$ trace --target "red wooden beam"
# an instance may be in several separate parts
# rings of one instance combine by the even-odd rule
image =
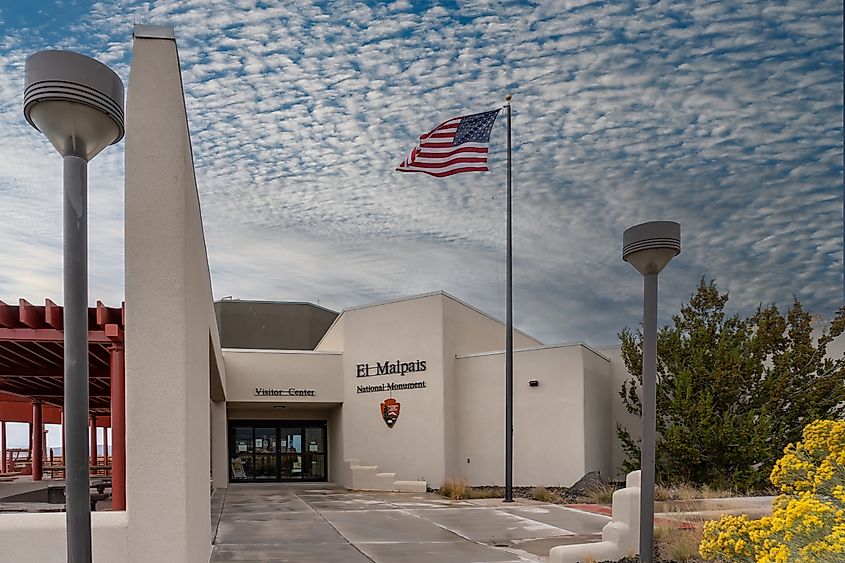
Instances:
[[[26,368],[20,367],[4,368],[0,368],[0,382],[5,377],[13,376],[16,377],[46,377],[59,379],[63,379],[63,366],[59,365],[52,368]],[[110,377],[108,368],[89,369],[89,379],[95,379],[108,380]]]
[[[64,394],[56,394],[48,392],[41,393],[40,392],[34,393],[29,398],[38,399],[62,399]],[[106,398],[110,397],[109,391],[96,391],[93,390],[89,391],[89,398]]]
[[[62,366],[64,361],[63,349],[63,345],[56,343],[49,343],[35,342],[33,343],[28,343],[30,348],[39,351],[42,356],[52,358],[55,363]]]
[[[12,328],[18,326],[19,326],[19,320],[18,307],[9,305],[0,300],[0,327]]]
[[[99,299],[96,303],[96,321],[97,325],[102,327],[108,324],[116,321],[116,315],[113,310],[105,306]]]
[[[39,329],[0,327],[0,341],[39,342],[64,342],[64,335],[61,330],[43,328]],[[105,331],[97,330],[88,330],[88,339],[89,343],[97,343],[106,344],[112,341],[106,336]]]
[[[0,390],[0,402],[16,402],[29,403],[30,401],[24,397],[21,397],[17,395],[5,393]]]
[[[4,420],[10,422],[31,422],[32,412],[31,399],[22,399],[19,401],[6,401],[0,400],[0,420]],[[59,408],[51,406],[45,406],[43,409],[43,423],[48,424],[60,424],[61,420],[61,413]]]
[[[41,343],[32,342],[23,344],[19,342],[5,342],[4,344],[15,346],[16,351],[22,352],[25,357],[28,358],[31,363],[44,366],[48,368],[56,366],[62,366],[63,359],[56,360],[56,356],[46,352],[41,348],[38,347]],[[4,351],[8,352],[8,348],[4,347]]]
[[[4,362],[11,363],[11,368],[20,367],[26,367],[47,368],[54,364],[54,362],[41,360],[28,352],[30,351],[20,341],[5,341],[0,338],[0,352],[4,357]],[[0,331],[5,330],[11,329],[0,329]],[[25,329],[29,331],[35,329]]]
[[[19,301],[19,319],[22,324],[30,328],[36,329],[44,327],[44,312],[43,308],[35,307],[26,300],[22,298]]]
[[[119,325],[115,324],[107,324],[105,327],[105,335],[113,342],[124,342],[124,334]]]
[[[59,306],[50,299],[45,299],[45,320],[47,325],[57,330],[63,330],[63,308]]]

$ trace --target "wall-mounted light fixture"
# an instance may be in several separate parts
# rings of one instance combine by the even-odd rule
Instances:
[[[530,387],[538,387],[539,385],[539,381],[537,380],[531,380],[528,382]]]

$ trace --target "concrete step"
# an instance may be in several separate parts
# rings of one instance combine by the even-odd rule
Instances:
[[[427,489],[427,483],[424,481],[400,481],[394,481],[394,490],[397,492],[420,493],[425,493]]]
[[[406,481],[398,480],[396,472],[380,472],[378,466],[370,465],[361,465],[359,460],[350,459],[345,461],[349,468],[350,481],[347,486],[354,490],[424,493],[427,488],[427,483],[423,481]]]

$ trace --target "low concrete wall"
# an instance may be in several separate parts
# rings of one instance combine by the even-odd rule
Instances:
[[[66,562],[67,542],[65,513],[20,513],[0,515],[0,561],[16,562],[61,563]],[[92,514],[92,547],[94,563],[112,563],[126,560],[128,519],[126,512],[97,512]]]
[[[628,474],[625,488],[615,491],[612,502],[612,520],[602,528],[602,542],[557,546],[550,550],[549,563],[585,563],[589,561],[616,560],[626,557],[632,557],[639,552],[639,548],[641,477],[640,471],[635,471]]]

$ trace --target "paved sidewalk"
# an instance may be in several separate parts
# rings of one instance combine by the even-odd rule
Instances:
[[[599,540],[602,526],[609,521],[608,517],[522,499],[512,504],[503,504],[501,499],[451,501],[433,494],[351,492],[329,484],[274,484],[233,484],[225,491],[215,492],[212,503],[212,531],[215,537],[211,561],[327,563],[431,563],[482,563],[532,561],[547,561],[548,551],[552,546]]]

